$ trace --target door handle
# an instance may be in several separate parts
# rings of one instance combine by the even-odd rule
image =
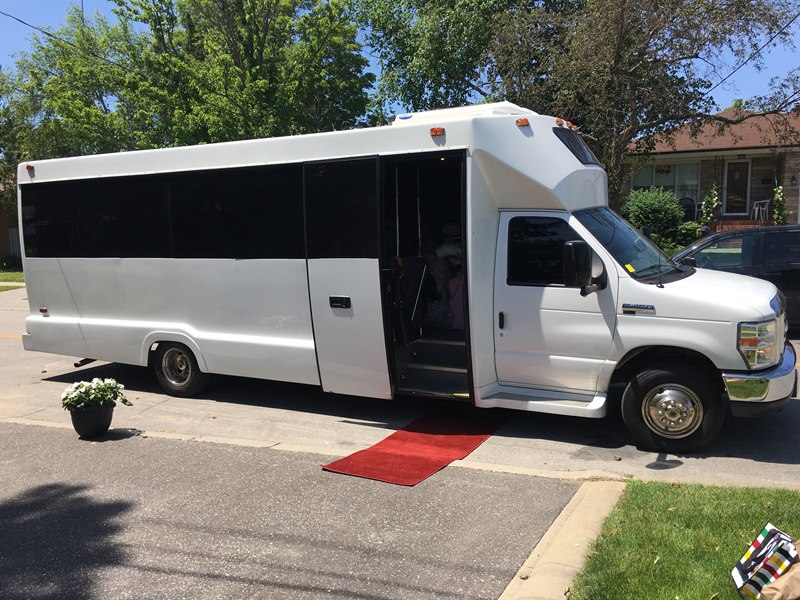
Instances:
[[[499,312],[498,319],[499,329],[503,329],[505,321],[504,312],[500,311],[502,312]]]
[[[331,308],[342,308],[347,309],[351,308],[351,300],[349,296],[329,296],[329,303]]]

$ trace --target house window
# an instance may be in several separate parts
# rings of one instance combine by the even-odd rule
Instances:
[[[698,201],[699,187],[699,163],[677,163],[675,164],[661,164],[645,166],[635,174],[632,180],[632,189],[647,189],[651,187],[657,187],[672,192],[678,198],[689,198],[696,202]]]

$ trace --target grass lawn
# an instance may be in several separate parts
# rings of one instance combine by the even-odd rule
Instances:
[[[24,283],[24,276],[22,272],[18,271],[0,271],[0,282],[15,282]]]
[[[4,292],[9,290],[20,289],[25,286],[0,286],[0,293]]]
[[[800,538],[800,494],[789,490],[730,488],[678,484],[630,482],[622,498],[604,524],[601,534],[590,550],[583,570],[573,582],[571,600],[734,600],[741,599],[730,575],[732,569],[768,521],[794,538]]]

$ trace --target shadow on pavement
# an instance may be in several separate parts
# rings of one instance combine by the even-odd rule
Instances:
[[[275,408],[334,416],[363,425],[395,430],[435,407],[451,406],[455,409],[468,408],[461,402],[401,397],[394,401],[339,395],[322,392],[314,386],[226,376],[215,376],[212,385],[199,398],[218,402]],[[744,458],[764,463],[800,464],[800,402],[794,400],[782,412],[751,419],[728,418],[720,437],[709,448],[689,454],[679,455],[694,458],[725,457]],[[506,422],[494,436],[525,439],[538,439],[568,443],[594,449],[635,449],[633,441],[627,432],[618,409],[613,408],[615,400],[612,396],[608,415],[601,420],[499,409],[470,409],[479,411],[490,410]],[[159,394],[163,393],[151,371],[145,368],[111,363],[79,370],[46,379],[67,384],[83,379],[112,377],[123,383],[128,390]],[[669,459],[653,451],[654,460],[647,467],[656,470],[670,469],[680,466],[671,453]],[[578,448],[576,456],[584,451]]]
[[[0,580],[0,597],[7,600],[71,598],[78,600],[94,598],[93,573],[108,566],[124,564],[125,555],[112,539],[121,527],[114,521],[133,506],[127,502],[99,502],[88,497],[88,487],[63,484],[51,484],[32,488],[0,504],[0,562],[2,569]]]
[[[84,440],[83,438],[79,438],[83,441],[93,443],[100,443],[123,440],[142,435],[143,431],[133,428],[111,428],[102,436]]]

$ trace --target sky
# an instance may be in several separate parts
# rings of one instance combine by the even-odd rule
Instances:
[[[791,69],[800,66],[800,49],[787,51],[779,47],[767,54],[765,70],[758,72],[748,64],[738,71],[720,87],[713,91],[713,96],[722,110],[727,107],[737,98],[746,98],[766,94],[769,81],[771,77],[783,75]],[[39,27],[55,29],[64,22],[67,9],[70,5],[83,6],[85,13],[92,16],[98,10],[109,17],[113,17],[111,10],[115,4],[107,0],[0,0],[0,10]],[[0,14],[0,64],[5,69],[13,66],[15,53],[28,49],[33,30],[10,18]],[[732,57],[728,62],[728,69],[721,73],[720,78],[725,76],[737,66]],[[800,22],[796,22],[793,28],[796,39],[800,40]]]

